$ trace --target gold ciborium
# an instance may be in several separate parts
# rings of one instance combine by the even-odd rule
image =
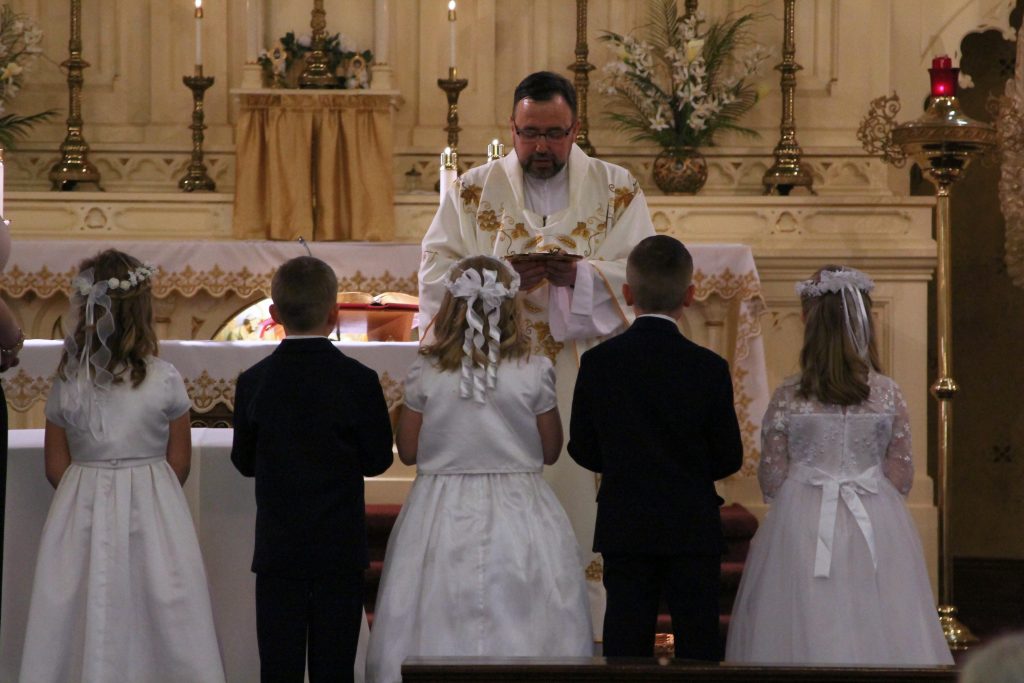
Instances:
[[[937,57],[929,70],[932,83],[930,102],[924,114],[915,120],[895,126],[892,130],[892,142],[917,163],[925,175],[936,187],[936,218],[937,266],[936,281],[938,377],[931,387],[931,392],[938,402],[937,468],[939,523],[939,617],[950,650],[965,650],[978,640],[957,618],[953,600],[952,556],[949,540],[950,531],[949,474],[952,458],[952,401],[959,388],[952,376],[952,352],[950,222],[950,192],[953,184],[962,176],[972,159],[993,149],[996,143],[996,130],[987,124],[973,120],[962,112],[955,92],[959,69],[953,68],[949,57]]]

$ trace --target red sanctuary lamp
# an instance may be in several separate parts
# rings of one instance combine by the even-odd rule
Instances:
[[[978,640],[958,619],[954,600],[950,535],[950,497],[949,476],[953,455],[952,408],[958,386],[952,375],[952,287],[950,194],[953,184],[962,177],[971,160],[995,148],[996,134],[992,126],[972,119],[961,112],[956,92],[959,71],[948,56],[938,56],[931,62],[931,96],[925,112],[915,120],[895,126],[892,130],[892,142],[917,163],[923,173],[936,187],[935,229],[937,253],[936,278],[936,344],[938,376],[929,388],[938,405],[936,444],[937,458],[937,501],[939,529],[939,618],[950,650],[965,650]]]
[[[932,60],[932,67],[928,70],[931,78],[931,93],[932,97],[955,97],[958,79],[959,69],[952,67],[952,61],[950,57],[944,55],[936,57]]]

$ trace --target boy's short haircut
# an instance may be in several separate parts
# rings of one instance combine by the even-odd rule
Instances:
[[[305,332],[318,329],[325,324],[331,311],[336,305],[338,285],[337,277],[331,266],[321,260],[311,256],[301,256],[289,260],[279,267],[272,279],[271,288],[272,299],[282,323],[290,331]]]
[[[682,304],[693,275],[693,262],[691,254],[679,240],[666,235],[654,235],[641,240],[631,251],[627,260],[626,280],[632,291],[635,305],[647,313],[667,313],[675,310]]]

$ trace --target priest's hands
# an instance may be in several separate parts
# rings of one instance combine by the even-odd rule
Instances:
[[[553,286],[562,287],[569,287],[574,286],[576,278],[577,260],[557,261],[546,262],[546,276],[548,280]]]
[[[570,287],[575,284],[577,260],[553,260],[545,262],[524,260],[525,261],[509,263],[520,276],[520,288],[525,291],[531,290],[540,284],[546,279],[551,285],[559,287]]]

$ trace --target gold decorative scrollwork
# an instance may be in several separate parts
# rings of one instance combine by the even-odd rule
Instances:
[[[902,148],[894,144],[892,138],[892,131],[896,123],[895,118],[901,108],[901,102],[895,91],[890,95],[882,95],[871,101],[869,111],[858,128],[857,137],[861,143],[864,150],[870,154],[880,156],[886,162],[896,167],[902,167],[905,163],[907,158]]]

